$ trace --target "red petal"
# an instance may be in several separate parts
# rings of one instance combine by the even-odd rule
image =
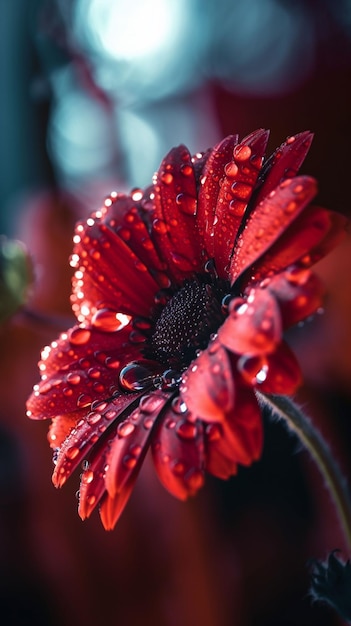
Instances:
[[[236,243],[230,269],[231,282],[234,283],[243,272],[254,264],[278,239],[312,199],[316,193],[316,184],[313,178],[307,177],[297,177],[293,179],[287,179],[273,192],[260,203],[252,212],[245,226]]]
[[[192,414],[194,418],[198,418],[202,420],[211,422],[223,420],[225,415],[232,411],[235,399],[235,387],[230,360],[228,353],[220,344],[217,340],[213,340],[209,345],[207,349],[201,353],[184,374],[182,380],[180,387],[180,393],[181,397]]]
[[[106,473],[105,482],[106,488],[110,496],[113,497],[118,493],[122,492],[131,479],[132,475],[136,476],[140,468],[143,461],[152,437],[154,436],[153,426],[164,406],[170,399],[170,394],[159,391],[155,391],[150,394],[143,396],[138,407],[129,415],[127,419],[120,423],[117,429],[117,435],[111,446],[107,461],[109,467]]]
[[[190,496],[195,494],[204,483],[204,461],[203,426],[201,422],[188,419],[190,417],[188,412],[181,414],[179,398],[176,398],[172,405],[168,407],[166,413],[156,429],[152,444],[153,459],[159,479],[166,489],[175,496],[183,500]]]
[[[97,309],[106,308],[116,312],[148,316],[153,306],[155,293],[159,290],[159,286],[146,267],[123,239],[114,229],[115,225],[114,219],[108,211],[103,217],[88,218],[86,222],[77,225],[74,239],[75,245],[71,259],[71,264],[76,269],[73,280],[72,308],[80,322],[90,321]]]
[[[50,347],[44,348],[39,366],[42,373],[42,380],[35,388],[27,403],[28,410],[32,412],[30,417],[37,419],[44,419],[66,414],[78,416],[82,413],[85,414],[93,401],[104,400],[112,395],[118,388],[118,372],[128,362],[140,356],[140,346],[131,344],[129,340],[131,325],[115,332],[103,332],[94,328],[84,328],[76,326],[67,333],[63,333]]]
[[[276,242],[250,270],[250,282],[258,282],[268,275],[269,276],[277,273],[304,257],[317,247],[320,251],[320,245],[325,239],[330,231],[334,229],[332,223],[332,213],[323,208],[308,206],[305,210],[287,229]]]
[[[170,276],[178,283],[182,283],[184,279],[202,269],[203,261],[200,244],[200,239],[195,228],[197,205],[197,193],[194,169],[190,154],[185,146],[181,145],[179,147],[172,149],[163,161],[157,174],[157,180],[154,188],[155,198],[154,202],[155,206],[154,217],[152,225],[152,236],[155,241],[161,256],[167,262]]]
[[[260,171],[269,135],[269,131],[258,130],[242,140],[234,149],[232,158],[225,168],[225,176],[220,189],[217,201],[213,228],[214,250],[215,266],[220,277],[227,277],[230,259],[236,235],[249,202]]]
[[[206,258],[210,258],[214,257],[214,248],[213,227],[216,205],[221,183],[225,172],[225,167],[231,160],[233,155],[233,151],[238,142],[238,135],[230,135],[223,140],[214,147],[204,167],[200,183],[197,217],[197,227],[207,252]]]
[[[78,513],[82,520],[88,518],[106,493],[105,481],[106,467],[106,459],[109,449],[108,446],[95,452],[89,457],[89,461],[86,462],[86,468],[82,474],[80,483]]]
[[[105,530],[113,530],[125,507],[128,501],[134,486],[134,480],[125,486],[124,490],[112,497],[107,494],[106,495],[100,507],[100,517]]]
[[[281,316],[276,300],[268,290],[260,289],[253,289],[246,300],[239,298],[235,299],[230,303],[229,310],[230,314],[218,331],[218,336],[219,342],[229,350],[238,354],[255,355],[266,354],[273,351],[281,338],[282,331]]]
[[[288,346],[285,342],[281,342],[273,353],[263,357],[251,357],[243,356],[239,359],[237,364],[238,370],[246,383],[257,387],[261,392],[290,395],[295,393],[302,380],[301,371],[295,356]]]
[[[319,278],[309,270],[296,266],[292,267],[274,277],[268,284],[268,290],[273,294],[277,301],[281,312],[284,330],[311,315],[321,306],[323,298],[324,290],[323,284]]]
[[[237,464],[249,465],[260,457],[263,444],[263,429],[260,409],[252,391],[242,386],[238,386],[236,404],[231,414],[222,423],[209,425],[206,429],[206,470],[220,478],[226,478],[235,473]]]
[[[135,394],[121,395],[116,397],[111,401],[97,403],[92,405],[92,410],[88,412],[85,418],[80,420],[63,443],[58,453],[56,465],[52,478],[53,482],[56,487],[61,487],[73,472],[82,462],[96,445],[100,448],[106,440],[113,437],[117,427],[116,423],[125,411],[131,411],[142,394]]]
[[[260,188],[256,200],[257,205],[286,178],[293,178],[297,174],[310,148],[313,138],[313,134],[308,131],[304,131],[294,136],[288,138],[273,154],[267,161],[262,171],[262,177],[264,181]]]
[[[60,415],[54,418],[49,428],[48,436],[48,440],[50,445],[53,449],[60,447],[63,442],[70,433],[77,421],[77,414],[67,415]]]
[[[161,288],[170,287],[170,279],[166,272],[165,260],[159,257],[158,253],[153,240],[150,235],[148,225],[149,219],[154,209],[154,192],[153,187],[149,187],[145,192],[138,190],[134,190],[129,197],[122,194],[108,198],[107,200],[113,204],[104,212],[101,222],[112,229],[126,244],[134,253],[139,260],[146,266]],[[135,198],[141,196],[140,201]]]

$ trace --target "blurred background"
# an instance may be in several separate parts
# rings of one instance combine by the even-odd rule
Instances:
[[[75,220],[93,210],[112,189],[123,191],[147,185],[165,153],[174,145],[185,143],[193,153],[206,149],[226,135],[237,132],[242,137],[258,127],[271,128],[270,152],[288,136],[307,129],[315,132],[315,141],[302,169],[319,180],[319,203],[350,216],[349,186],[351,125],[351,0],[67,0],[0,0],[0,234],[26,243],[35,271],[29,306],[33,314],[17,314],[0,327],[0,620],[2,625],[91,626],[105,622],[122,626],[233,626],[335,626],[342,623],[327,606],[310,606],[307,559],[326,556],[333,548],[341,548],[344,558],[350,557],[322,479],[307,455],[281,425],[267,420],[264,459],[226,483],[209,478],[201,494],[186,504],[175,501],[158,483],[147,461],[126,511],[112,534],[103,530],[97,514],[83,524],[76,514],[75,492],[79,483],[73,478],[61,493],[51,485],[52,456],[46,441],[47,424],[30,422],[25,416],[25,401],[38,377],[37,364],[41,348],[71,324],[69,258]],[[329,288],[325,313],[291,333],[290,341],[302,364],[306,381],[298,397],[327,438],[345,473],[351,476],[350,442],[351,368],[351,266],[350,237],[317,268]]]

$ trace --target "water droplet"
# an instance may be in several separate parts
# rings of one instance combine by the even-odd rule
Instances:
[[[135,429],[135,427],[132,423],[125,421],[118,426],[117,432],[120,437],[126,437],[133,433]]]
[[[297,267],[293,267],[285,271],[285,276],[288,281],[289,282],[294,285],[301,285],[306,284],[310,277],[311,273],[308,269]]]
[[[242,162],[248,160],[250,157],[252,152],[250,147],[246,145],[239,145],[234,148],[233,153],[234,157],[237,161]]]
[[[79,327],[72,330],[69,336],[69,340],[71,344],[76,345],[82,345],[87,344],[91,336],[91,331],[88,329],[81,327]]]
[[[166,223],[162,220],[158,218],[157,218],[153,221],[152,226],[153,228],[157,233],[162,234],[166,234],[168,230]]]
[[[187,420],[178,423],[177,428],[176,426],[176,431],[179,437],[186,440],[195,438],[197,434],[197,428],[195,424]]]
[[[89,470],[84,473],[82,477],[82,483],[85,484],[89,484],[93,481],[94,477],[94,472],[91,470]]]
[[[120,361],[112,357],[107,357],[105,360],[105,365],[110,369],[118,369],[118,368],[120,365]]]
[[[147,341],[147,337],[142,333],[136,330],[133,330],[129,335],[129,339],[131,343],[136,344],[141,344],[146,342]]]
[[[268,371],[268,364],[265,358],[257,356],[250,357],[242,356],[239,360],[237,366],[242,376],[246,382],[252,385],[256,385],[258,383],[262,383],[266,379]]]
[[[225,166],[225,172],[226,176],[230,178],[233,178],[237,175],[238,171],[238,167],[233,161],[228,163]]]
[[[171,250],[170,254],[173,262],[180,270],[187,272],[187,271],[191,271],[194,269],[192,261],[188,259],[182,255],[172,250]]]
[[[164,184],[169,185],[173,182],[173,175],[168,171],[164,171],[161,175],[161,180]]]
[[[67,397],[71,396],[72,394],[73,396],[73,390],[71,388],[67,388],[67,387],[63,389],[63,395]]]
[[[251,186],[247,184],[239,182],[234,182],[231,186],[231,190],[233,195],[237,198],[239,199],[243,199],[247,200],[250,197],[252,190]]]
[[[172,400],[172,408],[174,412],[180,415],[184,415],[188,411],[187,406],[181,396],[178,396]]]
[[[125,455],[123,458],[123,463],[127,469],[132,469],[136,466],[137,462],[137,459],[133,456],[129,455]]]
[[[89,424],[94,425],[99,422],[102,418],[102,414],[98,412],[94,411],[92,411],[87,415],[86,419]]]
[[[80,451],[78,446],[73,446],[66,451],[66,457],[71,460],[75,459],[78,455]]]
[[[195,470],[189,471],[185,477],[191,489],[196,490],[200,489],[204,484],[205,481],[203,473],[199,470]]]
[[[240,217],[244,215],[247,204],[244,202],[240,200],[231,200],[229,203],[228,207],[231,214]]]
[[[119,374],[119,380],[121,387],[129,391],[141,391],[149,388],[153,385],[153,380],[160,366],[144,360],[145,361],[140,361],[132,362],[122,368]]]
[[[134,202],[137,202],[141,200],[143,196],[143,192],[142,189],[138,188],[134,188],[131,192],[131,196]]]
[[[185,176],[189,176],[193,173],[193,169],[191,165],[186,163],[180,167],[180,169],[181,173]]]
[[[96,379],[100,378],[101,374],[101,372],[98,368],[94,367],[91,368],[90,367],[87,373],[89,377],[89,378]]]
[[[86,500],[88,504],[89,505],[91,506],[95,504],[96,500],[96,496],[95,495],[92,495],[88,496]]]
[[[114,332],[120,330],[126,326],[127,326],[131,319],[131,316],[116,312],[106,308],[102,309],[99,309],[94,315],[92,319],[92,325],[97,328],[104,331],[110,332]]]
[[[131,231],[128,229],[124,227],[119,227],[121,228],[118,228],[117,232],[120,238],[124,240],[125,241],[129,241],[131,237]]]
[[[152,428],[154,421],[152,418],[145,418],[143,422],[143,425],[146,430],[150,430],[148,429]]]
[[[83,393],[83,394],[80,395],[77,400],[77,405],[79,408],[83,408],[88,406],[91,404],[92,400],[91,396],[88,395]]]
[[[194,216],[196,213],[197,206],[197,202],[196,198],[190,196],[190,195],[183,193],[181,193],[176,196],[176,202],[179,206],[182,212],[186,214]]]
[[[297,203],[294,201],[290,201],[284,208],[284,212],[287,214],[291,214],[295,211],[297,207]]]
[[[77,385],[81,382],[81,378],[79,374],[72,372],[70,372],[67,376],[66,381],[72,385]]]
[[[219,425],[213,423],[206,425],[206,429],[205,432],[207,436],[208,441],[212,442],[217,441],[221,438],[221,430]]]
[[[172,466],[173,473],[180,476],[184,474],[185,470],[185,466],[184,463],[178,460],[174,460],[176,461],[173,461]]]

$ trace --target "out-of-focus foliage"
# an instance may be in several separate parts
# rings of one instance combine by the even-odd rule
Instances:
[[[25,247],[21,242],[14,240],[10,240],[5,237],[0,237],[0,323],[11,316],[25,303],[32,280],[33,276],[31,263]]]

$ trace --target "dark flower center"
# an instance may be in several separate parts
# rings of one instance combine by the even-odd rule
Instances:
[[[206,348],[212,334],[216,332],[223,321],[225,316],[221,303],[226,291],[223,284],[215,283],[209,284],[200,277],[186,283],[180,290],[176,292],[163,309],[160,316],[155,324],[154,332],[150,340],[151,356],[156,360],[180,371],[187,367],[198,351]]]

